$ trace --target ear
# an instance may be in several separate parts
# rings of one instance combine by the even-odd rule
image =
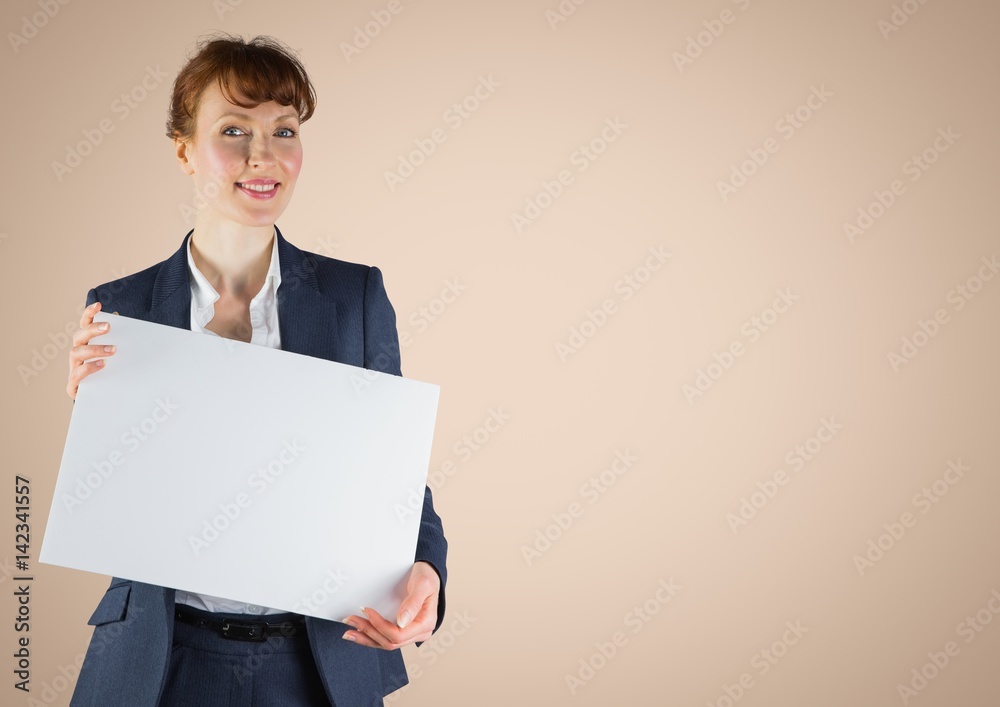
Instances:
[[[191,175],[194,171],[188,151],[190,146],[187,142],[179,138],[174,138],[174,143],[175,153],[179,163],[180,167],[186,174]]]

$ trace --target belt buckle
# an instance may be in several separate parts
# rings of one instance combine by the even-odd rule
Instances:
[[[246,623],[229,620],[224,620],[222,624],[221,631],[223,636],[230,639],[248,641],[262,641],[266,640],[266,636],[265,629],[270,625],[266,623]]]

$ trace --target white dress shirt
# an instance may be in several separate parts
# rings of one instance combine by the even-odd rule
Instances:
[[[251,343],[281,349],[276,293],[281,280],[276,233],[273,240],[270,265],[262,288],[252,299],[249,306],[252,329]],[[221,297],[196,266],[191,253],[191,239],[188,238],[187,259],[190,273],[191,299],[191,330],[217,337],[216,333],[204,328],[214,318],[214,303]],[[282,613],[282,610],[241,602],[214,596],[178,590],[174,601],[208,611],[256,614],[269,614]]]

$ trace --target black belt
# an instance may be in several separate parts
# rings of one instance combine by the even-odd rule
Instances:
[[[282,636],[289,637],[305,631],[305,622],[301,619],[277,623],[259,622],[248,622],[231,619],[209,619],[185,610],[178,606],[175,610],[175,618],[180,621],[201,628],[211,629],[216,631],[225,638],[233,640],[250,641],[263,641],[272,636]]]

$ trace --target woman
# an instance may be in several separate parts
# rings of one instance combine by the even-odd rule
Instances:
[[[303,158],[299,126],[313,114],[316,95],[301,63],[277,41],[262,36],[245,43],[240,37],[224,36],[203,41],[175,79],[167,127],[179,164],[206,203],[180,248],[168,259],[132,275],[93,288],[73,342],[67,393],[74,401],[81,380],[103,368],[104,358],[115,355],[114,345],[89,345],[90,339],[112,329],[93,320],[100,310],[401,375],[394,311],[386,294],[379,269],[302,251],[283,238],[275,223],[291,198]],[[95,627],[71,704],[141,707],[248,705],[383,705],[382,697],[408,683],[399,646],[426,641],[444,619],[447,543],[427,487],[414,564],[408,580],[407,596],[393,621],[369,608],[338,623],[216,597],[114,578],[89,622]]]

